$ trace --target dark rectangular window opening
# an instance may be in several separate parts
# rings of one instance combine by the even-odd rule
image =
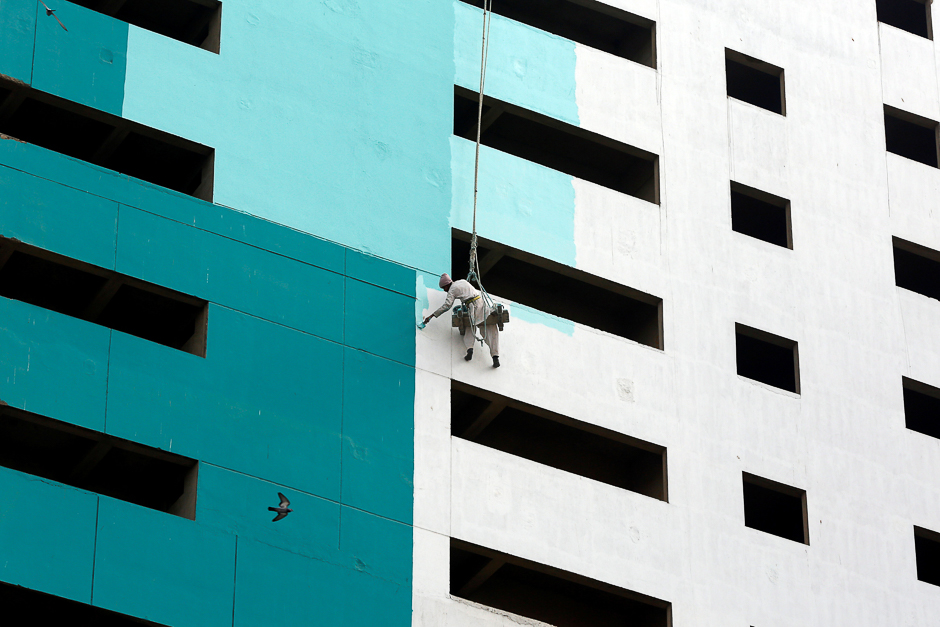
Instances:
[[[655,22],[593,0],[501,0],[493,4],[493,12],[511,19],[593,48],[651,67],[656,68]],[[462,0],[481,9],[484,0]]]
[[[149,508],[194,520],[198,475],[198,461],[171,453],[7,406],[0,406],[0,466]]]
[[[799,394],[800,390],[798,350],[798,342],[740,324],[735,324],[736,341],[736,359],[738,375],[785,390]]]
[[[940,252],[899,238],[893,237],[893,243],[895,278],[897,286],[920,294],[927,297],[940,300]]]
[[[937,122],[884,104],[884,115],[886,146],[887,151],[932,167],[938,167],[938,143],[937,139],[938,127]]]
[[[732,229],[736,232],[785,248],[792,249],[792,238],[789,200],[731,181],[731,192]]]
[[[96,606],[6,583],[0,581],[0,605],[7,620],[12,624],[56,625],[74,625],[102,627],[139,627],[144,626],[161,627],[159,624],[123,614],[106,610]]]
[[[786,115],[785,100],[784,69],[726,48],[726,79],[728,96],[782,115]]]
[[[658,156],[654,154],[523,108],[485,96],[481,138],[481,144],[558,171],[659,205]],[[472,141],[476,140],[478,108],[478,94],[455,85],[454,116],[454,134]]]
[[[940,439],[940,389],[902,376],[904,410],[906,427],[911,430],[936,438]]]
[[[667,501],[666,448],[653,444],[457,382],[452,380],[451,403],[452,435],[536,462],[660,500]]]
[[[70,0],[76,4],[139,27],[215,53],[219,53],[222,3],[217,0]]]
[[[560,627],[621,627],[626,624],[635,627],[668,627],[671,619],[671,603],[566,571],[488,549],[452,538],[450,552],[450,591],[452,595],[500,610]]]
[[[940,533],[923,528],[914,526],[917,578],[921,581],[940,587]]]
[[[809,541],[806,508],[806,491],[743,472],[743,484],[745,525],[750,528],[808,545]]]
[[[210,202],[213,196],[214,156],[213,149],[161,131],[9,81],[5,83],[0,78],[0,87],[5,88],[6,95],[0,103],[0,140],[14,139],[35,145]]]
[[[930,10],[930,3],[922,0],[876,0],[876,9],[878,21],[895,27],[925,38],[932,39],[932,34]]]
[[[203,300],[13,240],[0,237],[0,296],[23,302],[94,323],[202,357],[206,355],[207,321],[207,302]]]
[[[655,348],[663,350],[662,299],[550,260],[478,237],[478,253],[482,278],[487,291],[517,303]],[[464,277],[468,275],[470,235],[457,230],[452,230],[452,269],[454,277]]]

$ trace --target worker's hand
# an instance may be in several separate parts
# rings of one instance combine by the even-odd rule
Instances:
[[[425,325],[429,323],[429,321],[433,318],[433,314],[428,316],[423,321]]]

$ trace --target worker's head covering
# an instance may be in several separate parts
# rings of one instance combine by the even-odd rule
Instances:
[[[439,283],[440,288],[443,289],[449,285],[453,283],[451,277],[446,273],[441,275]]]

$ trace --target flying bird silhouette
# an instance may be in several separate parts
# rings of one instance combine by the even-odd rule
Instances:
[[[54,13],[55,9],[50,9],[42,0],[40,2],[46,10],[46,15],[54,17],[61,27],[67,32],[69,31]]]
[[[278,507],[268,507],[269,511],[277,512],[277,516],[271,522],[276,522],[287,516],[290,512],[294,511],[290,507],[290,501],[282,493],[278,492],[278,495],[280,502]]]

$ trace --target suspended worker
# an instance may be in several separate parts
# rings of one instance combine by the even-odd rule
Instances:
[[[453,306],[455,300],[459,299],[468,310],[471,322],[470,330],[463,335],[467,348],[467,352],[464,359],[470,361],[473,355],[473,345],[476,338],[475,329],[480,328],[483,339],[490,350],[494,368],[500,367],[499,354],[499,330],[497,324],[485,324],[487,318],[490,313],[479,290],[466,280],[453,281],[449,275],[445,273],[440,278],[439,285],[447,294],[445,301],[437,310],[424,319],[424,324],[428,324],[432,317],[439,317]]]

